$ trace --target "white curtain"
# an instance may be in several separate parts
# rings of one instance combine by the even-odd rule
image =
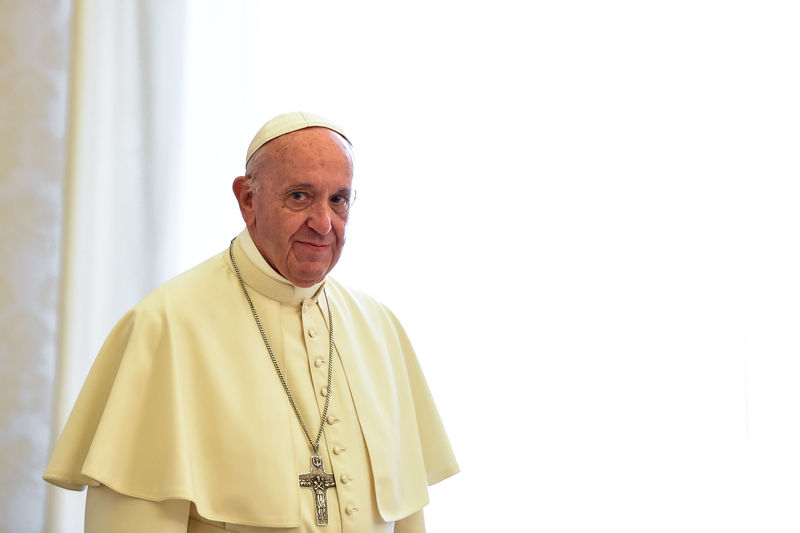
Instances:
[[[75,2],[65,202],[64,256],[62,265],[58,381],[53,427],[54,439],[61,430],[91,363],[109,330],[123,314],[156,285],[176,273],[172,258],[176,240],[179,155],[181,126],[182,72],[185,6],[183,1],[135,0],[82,0]],[[50,488],[50,531],[82,531],[83,495]]]
[[[41,531],[45,520],[45,487],[40,475],[48,454],[54,377],[62,201],[65,113],[68,61],[66,50],[69,34],[69,2],[65,0],[3,2],[0,7],[0,531]]]

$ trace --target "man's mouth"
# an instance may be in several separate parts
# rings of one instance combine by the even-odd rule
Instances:
[[[297,241],[298,243],[310,249],[315,250],[323,250],[331,246],[329,243],[317,243],[305,241]]]

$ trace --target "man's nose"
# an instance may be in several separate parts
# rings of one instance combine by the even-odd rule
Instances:
[[[325,235],[330,232],[332,228],[331,213],[329,206],[327,204],[320,202],[313,206],[309,214],[307,225],[317,233],[321,235]]]

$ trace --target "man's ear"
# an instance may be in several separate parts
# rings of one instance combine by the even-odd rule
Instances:
[[[250,179],[244,176],[240,176],[234,179],[232,186],[233,192],[239,205],[242,216],[247,226],[249,226],[255,221],[255,213],[253,205],[253,194],[251,188],[252,183]]]

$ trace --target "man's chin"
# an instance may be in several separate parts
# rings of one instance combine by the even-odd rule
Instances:
[[[329,270],[326,265],[323,266],[309,267],[297,269],[293,274],[292,279],[288,278],[293,284],[299,287],[308,288],[318,283],[324,279]]]

